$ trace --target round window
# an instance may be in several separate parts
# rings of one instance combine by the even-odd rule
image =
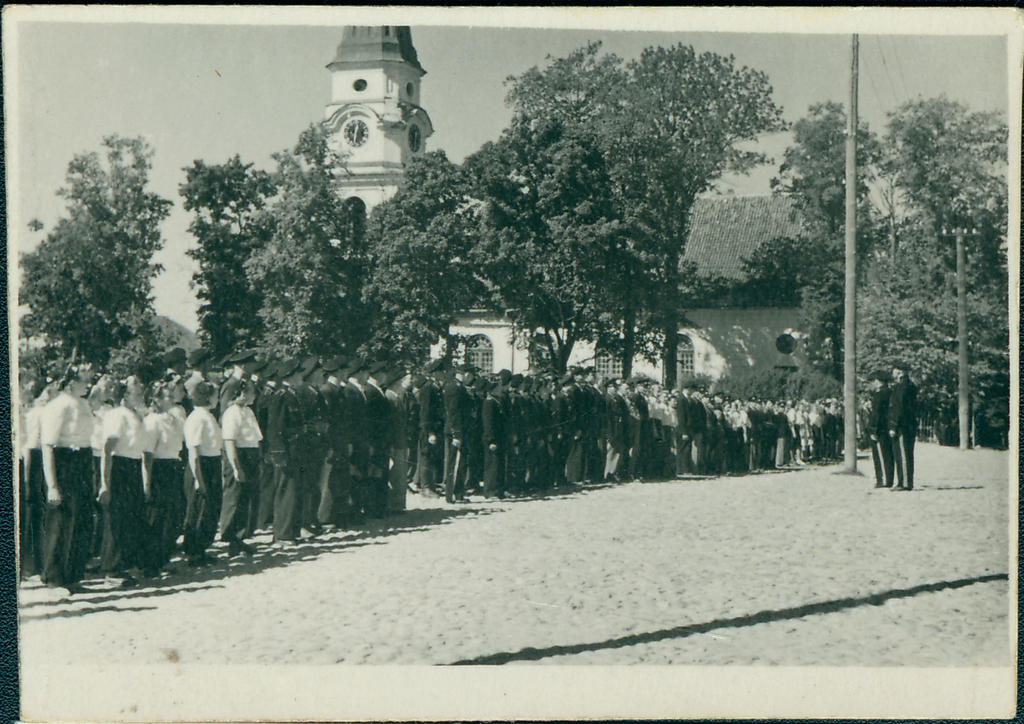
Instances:
[[[775,344],[778,351],[783,354],[792,354],[796,346],[796,339],[790,333],[783,333],[777,337]]]
[[[364,79],[357,79],[353,84],[354,90],[359,92],[364,91],[367,87],[367,81]]]
[[[415,88],[413,83],[409,82],[406,86],[406,91],[408,96],[411,97],[415,94],[414,93]]]

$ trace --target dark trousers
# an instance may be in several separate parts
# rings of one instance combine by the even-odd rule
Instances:
[[[900,432],[892,439],[893,453],[899,488],[914,489],[914,447],[916,435],[914,433]]]
[[[205,484],[205,490],[197,490],[194,482],[187,494],[187,509],[184,527],[184,548],[186,555],[192,558],[202,556],[215,539],[222,501],[221,458],[217,456],[199,456],[198,461]]]
[[[444,464],[444,484],[446,501],[450,503],[465,496],[467,459],[466,458],[465,445],[455,448],[452,434],[445,434]]]
[[[369,454],[367,469],[367,476],[364,480],[365,486],[363,508],[367,516],[375,518],[381,518],[387,515],[388,487],[388,476],[390,457],[388,449],[372,449]]]
[[[56,484],[63,500],[59,506],[47,506],[44,525],[43,566],[41,578],[44,583],[57,586],[72,585],[81,580],[91,553],[89,546],[92,528],[91,481],[91,449],[73,450],[69,448],[55,448],[55,460]]]
[[[103,571],[107,573],[117,573],[145,565],[148,551],[147,547],[151,541],[145,511],[145,504],[142,481],[142,460],[117,456],[113,456],[111,460],[109,501],[104,510],[101,561]]]
[[[279,464],[274,466],[274,479],[275,485],[273,515],[273,532],[275,540],[293,541],[298,538],[301,526],[299,510],[299,472],[296,466]]]
[[[26,577],[42,573],[43,568],[44,524],[46,509],[46,489],[42,467],[41,449],[31,449],[29,453],[29,473],[27,477],[22,465],[21,490],[19,502],[19,531],[21,576]]]
[[[881,487],[891,487],[893,483],[894,471],[893,442],[886,432],[878,435],[878,441],[872,441],[871,448],[875,474],[876,486]]]
[[[501,449],[491,450],[489,446],[485,448],[484,459],[484,495],[487,497],[499,497],[504,495],[504,481],[505,473],[504,469],[505,455]]]
[[[225,541],[236,541],[251,535],[255,525],[258,478],[259,448],[237,448],[239,462],[245,481],[239,481],[226,457],[223,455],[222,466],[223,494],[220,515],[220,540]]]
[[[417,467],[415,477],[417,486],[421,489],[434,489],[441,483],[443,472],[443,452],[438,443],[430,444],[424,435],[419,442],[417,457]]]
[[[270,459],[269,454],[263,451],[258,480],[259,489],[256,527],[260,529],[268,529],[272,526],[276,486],[275,467]]]
[[[147,563],[150,567],[158,568],[168,563],[173,555],[177,538],[182,532],[186,509],[186,499],[183,484],[183,464],[180,459],[154,459],[152,464],[151,479],[151,497],[146,506],[146,514],[150,535],[153,536],[154,544],[151,549],[151,558]]]

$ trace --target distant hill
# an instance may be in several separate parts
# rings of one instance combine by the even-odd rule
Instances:
[[[180,346],[187,351],[198,348],[200,344],[195,333],[179,323],[163,315],[157,315],[155,321],[157,326],[162,332],[173,340],[173,344]]]

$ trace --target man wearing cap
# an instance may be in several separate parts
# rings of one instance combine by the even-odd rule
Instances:
[[[411,394],[407,388],[408,375],[404,370],[394,369],[385,374],[381,382],[391,413],[392,451],[391,458],[391,466],[388,477],[387,510],[391,513],[403,512],[406,508],[406,495],[408,482],[407,468],[408,464],[409,444],[408,424],[410,417]]]
[[[888,432],[893,444],[893,453],[898,481],[893,490],[911,491],[914,486],[914,448],[917,430],[917,386],[911,381],[908,371],[902,367],[895,367],[893,371],[894,384],[891,390],[888,414]]]
[[[275,542],[294,542],[299,536],[301,523],[299,487],[300,483],[298,439],[301,434],[301,416],[295,386],[301,384],[301,363],[296,358],[281,361],[274,372],[281,385],[268,399],[266,439],[274,473],[273,533]]]
[[[298,405],[300,435],[297,441],[297,467],[299,478],[298,486],[300,526],[315,535],[321,531],[318,516],[322,494],[322,478],[323,466],[326,455],[326,436],[327,426],[326,407],[318,389],[318,359],[311,357],[304,360],[295,376],[294,389]]]
[[[872,377],[869,388],[870,393],[868,414],[866,422],[867,431],[871,441],[872,456],[875,472],[876,488],[892,487],[894,476],[893,443],[888,433],[888,422],[890,391],[887,384],[889,375],[883,371],[878,371]]]
[[[164,353],[164,363],[166,370],[165,376],[169,377],[172,375],[184,376],[187,369],[187,352],[181,347],[175,347]]]
[[[482,433],[484,448],[484,495],[489,498],[504,497],[504,471],[503,469],[505,457],[503,448],[506,438],[506,433],[501,402],[497,393],[500,383],[495,380],[487,384],[486,396],[482,408]]]
[[[360,378],[366,402],[366,415],[365,424],[367,443],[367,462],[365,482],[365,512],[368,517],[381,518],[386,515],[388,504],[388,477],[393,438],[391,408],[379,383],[386,366],[386,362],[379,362],[370,366],[361,373]]]
[[[429,375],[437,372],[443,364],[442,360],[436,360],[426,367],[427,374],[413,380],[421,383],[416,394],[419,409],[416,484],[421,493],[432,494],[441,481],[443,474],[443,439],[444,417],[443,397],[439,388]]]
[[[449,504],[465,497],[465,479],[467,462],[464,443],[466,439],[466,417],[469,412],[469,401],[468,394],[462,383],[461,374],[453,369],[445,373],[442,394],[444,406],[444,478],[445,499]]]

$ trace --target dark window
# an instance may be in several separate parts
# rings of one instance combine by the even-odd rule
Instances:
[[[353,89],[359,92],[366,90],[367,85],[367,81],[364,79],[357,79],[353,84]]]
[[[409,82],[406,86],[407,95],[410,97],[414,96],[414,92],[415,88],[413,83]]]

